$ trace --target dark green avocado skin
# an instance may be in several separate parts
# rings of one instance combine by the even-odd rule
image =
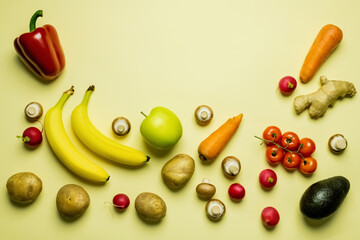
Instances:
[[[349,191],[350,187],[350,182],[345,177],[339,176],[335,176],[330,178],[319,181],[311,185],[303,194],[300,201],[300,210],[303,215],[309,218],[314,219],[322,219],[330,216],[339,208],[346,196]]]

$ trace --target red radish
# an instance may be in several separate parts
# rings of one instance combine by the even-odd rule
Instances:
[[[293,77],[289,76],[284,76],[286,77],[281,78],[279,82],[279,88],[282,94],[285,95],[289,95],[295,90],[297,86],[297,82]]]
[[[277,181],[277,176],[275,172],[273,170],[269,169],[266,169],[262,171],[261,172],[259,175],[259,181],[263,188],[264,187],[266,189],[270,189],[275,186],[275,185]]]
[[[237,183],[232,183],[234,184],[231,184],[228,190],[228,193],[231,199],[237,201],[238,201],[244,198],[245,194],[245,189],[241,184]]]
[[[41,144],[43,138],[42,137],[42,131],[35,127],[29,127],[24,131],[22,136],[16,136],[20,139],[28,146],[34,148]]]
[[[263,223],[266,227],[273,227],[277,225],[280,219],[279,213],[278,212],[275,208],[271,207],[267,207],[265,208],[264,208],[261,214],[261,218]]]
[[[113,199],[113,203],[114,207],[121,210],[125,209],[129,206],[130,202],[130,201],[127,195],[123,194],[120,193],[120,194],[115,195]]]

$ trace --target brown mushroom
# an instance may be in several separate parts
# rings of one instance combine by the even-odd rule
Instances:
[[[212,198],[216,192],[216,187],[213,185],[209,183],[211,182],[207,179],[204,179],[203,182],[197,185],[196,190],[198,197],[203,200],[208,200]]]
[[[42,115],[43,113],[43,109],[41,104],[37,102],[30,102],[25,108],[24,110],[26,118],[30,121],[35,121],[39,119]]]
[[[346,149],[347,145],[347,141],[343,135],[341,134],[336,134],[332,136],[331,136],[328,142],[328,145],[332,153],[333,152],[335,154],[339,154],[343,152]]]
[[[238,175],[241,169],[241,164],[238,158],[237,158],[233,156],[228,156],[224,158],[221,164],[222,170],[225,175],[226,176],[232,178]]]
[[[226,211],[226,208],[223,202],[217,199],[212,199],[208,201],[205,207],[206,213],[209,218],[214,221],[218,221],[221,220],[224,215]]]
[[[212,120],[213,116],[213,112],[211,108],[209,106],[205,105],[201,105],[197,107],[195,111],[195,117],[198,124],[202,125],[206,125]]]
[[[115,119],[114,119],[112,123],[112,129],[114,133],[120,136],[124,136],[124,135],[128,134],[131,128],[131,125],[128,119],[124,117],[119,117]]]

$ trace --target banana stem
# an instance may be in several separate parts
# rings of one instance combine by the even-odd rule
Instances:
[[[95,86],[93,85],[91,85],[87,90],[85,93],[85,95],[81,104],[83,104],[87,106],[89,102],[91,96],[95,89]]]
[[[62,108],[69,97],[74,94],[74,86],[72,86],[69,90],[65,91],[58,102],[55,106],[61,108]]]

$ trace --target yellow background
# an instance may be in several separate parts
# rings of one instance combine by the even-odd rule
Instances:
[[[313,92],[319,88],[319,75],[350,81],[359,89],[360,17],[360,0],[305,0],[301,1],[273,0],[235,1],[192,0],[174,1],[167,0],[57,1],[34,0],[8,1],[2,0],[0,12],[0,56],[1,102],[0,231],[0,239],[241,239],[354,239],[360,236],[359,219],[359,144],[360,100],[358,96],[338,102],[320,119],[312,121],[306,112],[296,116],[292,104],[295,95]],[[45,138],[39,149],[28,151],[16,137],[27,127],[41,124],[26,122],[23,110],[28,102],[39,101],[47,112],[71,85],[75,86],[75,93],[65,105],[63,116],[66,129],[74,143],[85,155],[105,168],[112,177],[104,186],[94,186],[74,176],[55,158]],[[315,140],[317,148],[313,156],[318,160],[318,170],[310,177],[303,176],[299,171],[288,172],[281,165],[273,168],[278,175],[278,182],[272,191],[266,192],[258,185],[258,173],[269,166],[265,159],[265,148],[253,135],[259,135],[268,125],[276,125],[283,131],[294,131],[301,137],[309,137]],[[27,31],[30,17],[38,9],[44,9],[44,16],[37,21],[37,26],[51,24],[56,27],[66,56],[66,68],[60,77],[50,84],[41,83],[28,71],[16,55],[13,45],[14,38]],[[138,148],[152,156],[149,163],[138,169],[123,168],[94,156],[76,138],[70,126],[70,115],[73,108],[79,104],[87,87],[93,83],[97,88],[90,101],[89,114],[95,126],[106,135],[124,144]],[[305,189],[313,182],[336,175],[343,175],[351,181],[350,192],[335,216],[325,223],[317,227],[307,224],[299,210],[299,200]],[[344,37],[339,47],[324,64],[311,82],[299,85],[290,97],[282,97],[276,85],[281,77],[291,75],[297,79],[302,64],[308,50],[320,28],[329,22],[343,29]],[[143,118],[139,111],[147,113],[155,106],[165,106],[175,112],[182,122],[184,131],[180,142],[169,152],[156,152],[145,145],[138,129]],[[197,145],[222,123],[239,112],[244,114],[242,123],[236,134],[215,162],[208,166],[202,165],[197,155]],[[58,189],[68,183],[80,184],[91,196],[91,203],[84,216],[72,223],[63,221],[56,210],[55,199]],[[21,171],[33,171],[43,180],[43,191],[34,203],[26,207],[15,206],[8,199],[5,185],[9,176]],[[187,153],[196,160],[195,174],[184,188],[175,192],[169,190],[162,181],[160,174],[163,164],[178,153]],[[133,204],[137,195],[145,191],[155,192],[164,199],[168,208],[167,216],[159,224],[151,225],[144,223],[137,215]],[[222,200],[228,209],[221,222],[214,223],[208,220],[204,210],[205,202],[197,198],[194,187],[206,177],[218,188],[215,197]],[[241,160],[242,170],[235,180],[225,179],[220,168],[221,159],[229,155],[235,155]],[[268,205],[278,209],[281,220],[272,232],[263,227],[260,218],[261,210]],[[200,127],[194,120],[193,112],[199,104],[207,104],[214,109],[214,118],[208,126]],[[328,137],[339,132],[347,138],[349,146],[341,156],[331,154],[327,146]],[[111,132],[111,121],[118,116],[126,116],[131,122],[132,128],[128,136],[120,139]],[[228,186],[236,180],[246,188],[246,197],[239,203],[232,202],[227,195]],[[131,204],[125,212],[119,213],[109,205],[116,193],[126,193],[130,198]]]

